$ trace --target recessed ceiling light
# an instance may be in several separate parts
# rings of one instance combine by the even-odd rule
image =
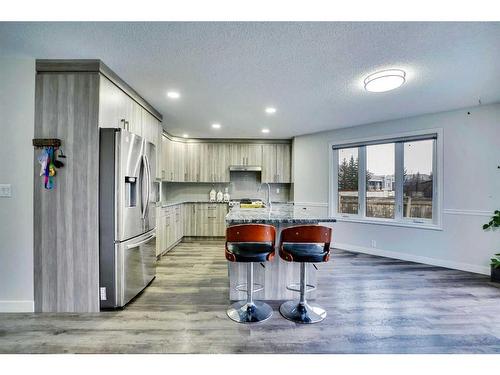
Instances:
[[[168,91],[167,93],[167,97],[171,99],[176,99],[180,98],[180,93],[176,91]]]
[[[268,133],[271,131],[269,129],[265,128],[263,130],[262,128],[262,133]]]
[[[216,129],[220,129],[221,127],[222,126],[218,123],[214,123],[210,126],[212,126],[212,128]]]
[[[188,138],[190,136],[186,133],[185,132],[182,136],[185,138]]]
[[[388,69],[371,74],[365,78],[364,82],[364,86],[367,91],[372,92],[384,92],[392,90],[397,88],[401,86],[405,81],[406,76],[406,72],[400,69]]]
[[[276,108],[272,107],[267,107],[266,106],[265,111],[268,114],[272,114],[276,113]]]

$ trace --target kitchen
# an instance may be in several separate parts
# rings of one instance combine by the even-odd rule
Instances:
[[[500,346],[496,309],[498,290],[493,255],[496,244],[494,211],[498,204],[498,151],[500,103],[496,45],[500,30],[497,22],[409,23],[376,22],[284,23],[164,22],[0,23],[2,50],[9,51],[0,68],[5,135],[15,134],[2,150],[5,159],[5,180],[0,184],[2,215],[0,265],[0,352],[5,353],[428,353],[497,353]],[[412,48],[387,42],[387,35],[406,36]],[[446,62],[452,51],[460,62],[453,71]]]

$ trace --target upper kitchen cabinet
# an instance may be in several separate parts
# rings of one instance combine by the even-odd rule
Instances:
[[[181,142],[172,142],[173,150],[172,160],[173,176],[173,181],[181,182],[185,182],[187,178],[186,153],[186,144]]]
[[[142,124],[142,137],[155,145],[156,165],[156,169],[155,178],[160,179],[162,178],[163,163],[161,149],[162,144],[161,139],[162,130],[160,122],[146,110],[141,108]]]
[[[182,182],[187,181],[188,175],[187,177],[187,161],[189,161],[191,165],[196,162],[188,160],[187,156],[187,147],[186,143],[174,141],[165,136],[162,136],[162,161],[164,168],[164,175],[162,176],[162,180],[170,182]],[[189,175],[190,178],[196,178],[197,173],[193,173]]]
[[[103,75],[100,75],[99,102],[99,127],[108,128],[123,128],[135,134],[142,136],[142,107],[111,81]]]
[[[130,111],[129,106],[129,100],[131,100],[125,93],[106,77],[100,74],[99,79],[100,83],[99,90],[99,127],[106,128],[121,128],[126,129],[127,124],[126,124],[128,112]]]
[[[158,120],[147,111],[142,108],[141,116],[142,114],[142,137],[156,146],[158,146],[159,142],[158,135],[159,137],[159,127],[161,126]]]
[[[239,143],[237,144],[230,144],[230,165],[253,165],[260,166],[262,162],[262,144],[244,143]]]
[[[198,143],[199,152],[200,174],[199,182],[229,182],[229,161],[230,149],[229,145],[221,143]]]
[[[136,95],[135,91],[129,87],[124,82],[121,86],[122,81],[112,81],[103,74],[99,74],[99,127],[108,128],[121,128],[143,137],[157,146],[159,145],[159,128],[161,124],[160,120],[161,116],[141,98]],[[156,115],[151,114],[156,112]]]
[[[267,183],[291,183],[291,144],[280,143],[278,144],[266,144],[262,145],[262,182]]]
[[[200,143],[185,143],[184,146],[184,157],[185,175],[184,182],[202,182],[201,178],[202,162],[205,169],[207,161],[203,159],[205,159],[207,155],[205,152],[204,145]]]

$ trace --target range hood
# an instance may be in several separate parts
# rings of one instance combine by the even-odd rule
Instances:
[[[262,167],[260,166],[252,165],[231,165],[229,168],[230,171],[247,171],[258,172],[262,171]]]

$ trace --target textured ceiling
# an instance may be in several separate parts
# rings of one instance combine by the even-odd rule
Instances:
[[[175,136],[185,133],[195,137],[262,137],[261,128],[269,127],[269,138],[284,138],[307,133],[477,105],[479,97],[483,104],[500,101],[500,23],[292,23],[249,23],[209,22],[205,23],[0,23],[0,56],[18,56],[40,58],[99,58],[131,85],[148,101],[164,115],[164,127]],[[399,89],[386,93],[367,93],[362,86],[363,77],[374,71],[391,66],[407,70],[407,82]],[[166,98],[166,90],[176,88],[183,96],[175,102]],[[274,105],[278,111],[274,116],[265,115],[264,107]],[[210,128],[212,122],[222,123],[219,131]]]

